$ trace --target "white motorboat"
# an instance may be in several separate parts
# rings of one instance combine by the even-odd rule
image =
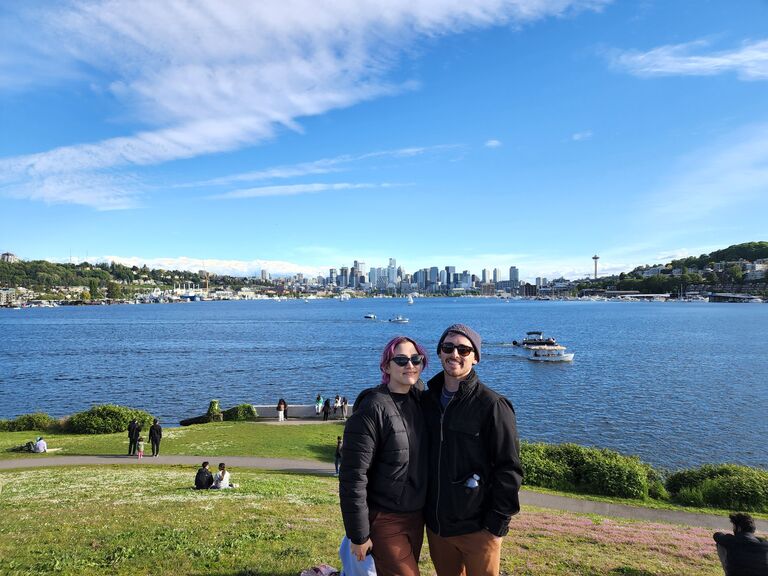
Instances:
[[[364,317],[365,319],[376,320],[377,318],[376,314],[371,313],[364,315]]]
[[[566,347],[558,344],[554,338],[544,336],[543,332],[539,331],[528,331],[522,342],[512,341],[513,350],[517,355],[522,356],[532,361],[545,362],[566,362],[573,361],[575,353],[566,353]]]
[[[412,305],[414,304],[414,300],[412,295],[409,295],[407,301],[408,305]]]
[[[409,319],[399,314],[397,314],[389,319],[389,322],[396,323],[404,324],[409,322]]]

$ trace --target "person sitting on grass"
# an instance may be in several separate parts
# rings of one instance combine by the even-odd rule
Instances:
[[[35,443],[32,451],[36,453],[44,453],[48,451],[46,442],[42,437],[38,437]]]
[[[213,476],[209,469],[209,461],[204,461],[199,469],[196,474],[195,479],[195,489],[201,490],[208,489],[212,486],[213,482]]]
[[[230,482],[230,473],[226,470],[225,463],[221,462],[218,467],[218,472],[214,475],[213,479],[213,483],[210,489],[226,489],[233,488],[236,486]]]
[[[754,519],[747,513],[734,513],[729,516],[733,529],[733,535],[717,531],[713,536],[716,543],[718,555],[726,576],[768,576],[768,541],[757,537],[754,533],[756,529]]]

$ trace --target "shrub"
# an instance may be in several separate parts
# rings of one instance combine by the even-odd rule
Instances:
[[[0,432],[3,432],[12,431],[10,426],[11,426],[12,421],[10,420],[4,419],[0,419]]]
[[[674,473],[667,480],[666,486],[673,500],[684,505],[706,506],[722,508],[755,511],[768,511],[768,471],[731,464],[714,465],[710,464],[698,468],[685,470]]]
[[[548,454],[547,445],[539,444],[521,443],[521,456],[524,472],[524,484],[538,486],[557,490],[572,491],[575,487],[572,472],[565,462],[553,460]]]
[[[228,421],[252,421],[257,419],[258,415],[254,406],[250,404],[240,404],[240,405],[233,407],[222,412],[223,420]]]
[[[611,450],[590,448],[569,443],[560,445],[530,444],[523,443],[521,450],[521,456],[525,473],[524,480],[526,484],[568,491],[572,490],[594,494],[627,498],[640,499],[647,497],[649,493],[649,473],[652,469],[635,457],[624,456]]]
[[[86,434],[105,434],[126,431],[131,420],[135,418],[144,430],[148,429],[153,419],[152,415],[145,411],[114,405],[100,405],[93,407],[89,410],[72,415],[67,421],[66,428],[68,432]]]
[[[11,422],[11,430],[16,431],[29,431],[36,430],[45,431],[52,427],[57,421],[45,413],[39,412],[19,416],[15,420]]]
[[[207,413],[208,421],[211,422],[217,421],[219,422],[223,420],[223,417],[218,400],[210,400],[209,407]]]

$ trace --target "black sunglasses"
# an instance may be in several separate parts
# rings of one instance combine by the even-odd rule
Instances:
[[[421,355],[416,354],[411,356],[400,355],[394,356],[391,360],[399,366],[404,367],[410,362],[415,366],[421,365],[424,359]]]
[[[460,356],[465,357],[474,351],[474,347],[463,345],[456,345],[450,342],[445,343],[441,344],[441,351],[445,354],[451,355],[455,349]]]

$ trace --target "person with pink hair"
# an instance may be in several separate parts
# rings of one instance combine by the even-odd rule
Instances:
[[[427,478],[427,439],[420,403],[421,391],[416,387],[427,364],[426,351],[410,337],[397,336],[386,344],[380,359],[381,384],[360,393],[345,427],[340,475],[340,503],[346,534],[349,539],[352,561],[363,562],[369,552],[373,558],[377,576],[419,576],[418,562],[423,541],[424,528],[423,509],[426,498]]]

